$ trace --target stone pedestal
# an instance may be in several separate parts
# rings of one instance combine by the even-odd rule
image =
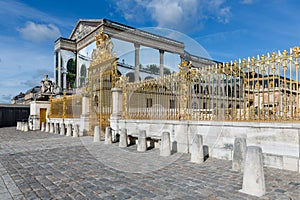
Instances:
[[[69,124],[67,126],[67,132],[66,136],[71,136],[72,134],[72,126],[73,125]]]
[[[145,130],[141,130],[140,129],[138,138],[137,151],[140,152],[145,152],[147,149],[146,132]]]
[[[26,121],[24,124],[24,132],[28,132],[29,130],[29,125]]]
[[[243,171],[244,169],[244,165],[246,153],[247,144],[246,143],[246,138],[235,138],[234,144],[233,155],[232,166],[232,170],[237,171]]]
[[[50,128],[49,133],[54,133],[54,123],[50,123]]]
[[[42,122],[41,131],[43,131],[44,133],[45,129],[45,122]]]
[[[127,129],[121,129],[120,132],[119,147],[124,148],[122,147],[126,147],[128,146],[128,142]]]
[[[262,149],[260,147],[252,146],[248,146],[246,150],[246,156],[244,170],[243,179],[243,183],[241,192],[259,197],[265,194],[265,183],[263,165],[262,153]]]
[[[60,127],[60,135],[65,135],[65,124],[63,122]]]
[[[50,130],[50,126],[49,122],[46,122],[45,132],[49,132]]]
[[[160,152],[160,156],[170,156],[171,154],[171,148],[170,137],[170,133],[168,132],[163,132],[162,135],[161,139]]]
[[[59,123],[55,123],[54,126],[54,132],[55,134],[59,134]]]
[[[79,137],[79,126],[76,124],[74,124],[73,127],[73,137]]]
[[[106,127],[105,136],[105,144],[112,144],[112,131],[110,127]]]
[[[191,162],[195,163],[199,163],[199,164],[204,162],[204,158],[203,145],[203,139],[202,135],[197,134],[196,133],[190,149],[191,157]]]
[[[94,129],[94,140],[92,141],[96,142],[100,142],[100,133],[101,131],[100,126],[95,126]]]

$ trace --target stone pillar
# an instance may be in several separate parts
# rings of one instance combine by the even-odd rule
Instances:
[[[147,149],[146,133],[146,130],[141,130],[140,129],[138,138],[137,151],[140,152],[145,152]]]
[[[113,88],[111,89],[112,95],[112,113],[111,118],[114,119],[119,119],[121,118],[122,106],[122,89],[120,88]]]
[[[232,170],[237,171],[243,171],[244,169],[244,165],[246,153],[246,149],[247,147],[246,142],[246,138],[235,138],[234,144],[233,155],[232,166]]]
[[[89,127],[89,98],[87,94],[83,94],[82,97],[82,112],[80,116],[80,123],[79,136],[83,136],[88,133]]]
[[[50,126],[49,122],[46,122],[45,132],[49,132],[50,130]]]
[[[265,183],[263,165],[262,153],[262,149],[260,147],[252,146],[248,146],[246,150],[246,156],[244,170],[243,179],[243,183],[241,192],[259,197],[265,194]]]
[[[66,136],[72,136],[72,126],[73,125],[69,124],[67,126],[67,132]]]
[[[65,124],[63,122],[60,127],[60,135],[65,135]]]
[[[79,137],[79,126],[76,124],[74,124],[73,127],[73,137]]]
[[[100,126],[95,126],[94,129],[94,140],[92,141],[96,142],[100,142],[100,134],[101,130]]]
[[[160,152],[160,156],[170,156],[171,154],[171,148],[170,137],[170,133],[168,132],[163,132],[161,138]]]
[[[204,162],[204,158],[203,145],[203,139],[202,135],[196,134],[195,135],[193,142],[191,146],[190,152],[191,154],[191,162],[195,163],[199,163],[199,164]]]
[[[112,144],[112,131],[110,127],[106,127],[105,136],[105,144]]]
[[[140,44],[135,43],[134,45],[135,51],[135,82],[139,81],[139,71],[140,63],[139,56]]]
[[[164,76],[164,51],[163,50],[159,50],[160,58],[160,75],[161,77]]]
[[[49,133],[54,133],[54,123],[50,122],[50,128]]]
[[[62,72],[63,78],[63,90],[64,92],[67,88],[67,78],[66,80],[67,72],[65,68],[64,68]]]
[[[61,89],[62,85],[61,87],[61,69],[62,65],[61,67],[62,62],[61,64],[62,61],[61,56],[61,50],[59,50],[58,53],[58,74],[57,81],[59,89]]]
[[[29,130],[29,126],[28,122],[25,122],[24,125],[24,132],[28,132]]]
[[[54,132],[55,134],[59,134],[59,123],[54,123]]]
[[[127,129],[121,129],[120,132],[119,147],[124,148],[122,147],[126,147],[128,146],[128,142]]]
[[[45,122],[42,122],[41,131],[45,131]]]

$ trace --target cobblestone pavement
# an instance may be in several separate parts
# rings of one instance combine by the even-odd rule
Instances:
[[[160,157],[157,149],[150,150],[145,153],[139,153],[135,151],[135,146],[120,149],[116,144],[106,146],[103,142],[93,143],[92,137],[73,138],[38,131],[25,133],[18,131],[13,128],[0,128],[0,199],[119,199],[228,199],[258,199],[258,198],[237,192],[242,186],[242,174],[230,170],[232,162],[209,158],[206,162],[200,165],[189,162],[190,156],[186,154],[174,154],[169,157]],[[269,168],[265,168],[265,177],[267,194],[260,199],[300,199],[300,177],[299,173]]]

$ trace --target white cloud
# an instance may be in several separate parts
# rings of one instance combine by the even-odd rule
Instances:
[[[39,42],[47,40],[53,40],[57,39],[60,35],[60,31],[59,28],[52,24],[37,24],[33,22],[30,21],[26,23],[25,27],[18,29],[23,38],[30,41]]]
[[[197,29],[202,28],[203,23],[209,18],[214,19],[220,23],[229,23],[231,16],[231,9],[229,6],[225,6],[226,0],[209,0],[211,1],[203,0],[147,0],[143,1],[139,0],[122,0],[120,1],[115,1],[117,8],[123,15],[126,20],[132,21],[134,20],[138,22],[142,19],[149,17],[150,18],[157,23],[158,26],[168,28],[176,29],[180,31],[188,31]]]

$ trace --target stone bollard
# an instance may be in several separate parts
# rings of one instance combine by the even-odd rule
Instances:
[[[119,147],[124,148],[122,147],[126,147],[128,146],[128,142],[127,129],[123,128],[125,129],[121,129],[120,131],[119,146]]]
[[[160,149],[160,156],[170,156],[171,154],[171,150],[170,137],[170,133],[168,132],[163,132],[162,135]]]
[[[67,132],[66,136],[71,136],[72,134],[72,126],[73,125],[69,124],[67,126]]]
[[[73,127],[73,137],[79,137],[79,126],[76,124],[74,124]]]
[[[54,123],[54,132],[55,134],[59,134],[59,123]]]
[[[54,123],[50,122],[50,126],[49,133],[54,133]]]
[[[94,140],[92,141],[96,142],[100,142],[100,126],[95,126],[94,129]]]
[[[20,130],[20,122],[17,122],[16,130]]]
[[[254,146],[248,146],[246,150],[246,155],[244,168],[243,181],[242,188],[241,192],[259,197],[265,194],[265,183],[263,165],[262,153],[262,149],[260,147]]]
[[[45,129],[45,122],[42,122],[41,125],[41,131],[43,131],[44,133]]]
[[[49,122],[46,122],[45,132],[49,132],[50,130],[50,126]]]
[[[112,131],[110,127],[106,127],[105,136],[105,144],[112,144]]]
[[[19,130],[24,131],[25,126],[24,122],[21,122],[21,129]]]
[[[138,138],[137,151],[140,152],[145,152],[147,149],[146,133],[146,130],[141,130],[140,129]]]
[[[63,122],[60,126],[60,135],[65,135],[65,124]]]
[[[28,132],[29,130],[29,125],[26,121],[24,124],[24,132]]]
[[[203,139],[202,135],[196,134],[195,133],[195,137],[191,146],[190,152],[191,154],[191,162],[195,163],[199,163],[199,164],[204,162],[204,158],[203,145]]]
[[[242,171],[242,173],[244,169],[244,165],[246,153],[247,144],[246,146],[246,138],[235,138],[234,144],[233,155],[232,166],[232,170],[237,171]]]

